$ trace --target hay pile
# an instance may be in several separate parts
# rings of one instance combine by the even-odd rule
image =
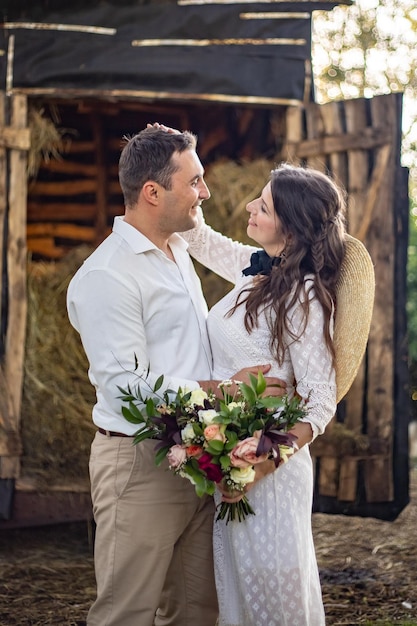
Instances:
[[[88,364],[78,336],[68,321],[66,310],[66,292],[70,279],[90,251],[83,246],[69,254],[65,260],[52,263],[30,262],[28,266],[28,314],[21,428],[24,453],[22,459],[22,475],[36,479],[40,485],[83,479],[87,480],[89,448],[95,430],[91,420],[91,411],[95,395],[87,376]]]
[[[28,269],[28,319],[22,411],[22,434],[24,453],[22,460],[22,474],[37,480],[39,484],[67,483],[74,480],[87,479],[89,449],[95,428],[92,424],[91,411],[95,398],[94,390],[87,378],[88,364],[78,336],[69,323],[66,310],[66,291],[71,277],[92,249],[80,246],[61,261],[48,263],[30,262]],[[259,160],[240,166],[233,162],[221,162],[212,166],[206,178],[213,197],[203,204],[207,222],[227,235],[246,241],[247,216],[245,210],[246,203],[258,195],[267,180],[272,164],[265,160]],[[221,278],[212,275],[202,267],[197,267],[210,306],[230,288]]]

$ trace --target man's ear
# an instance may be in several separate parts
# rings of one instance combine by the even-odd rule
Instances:
[[[159,201],[161,194],[161,188],[159,184],[154,181],[147,181],[143,186],[142,190],[142,194],[144,198],[148,203],[156,205]]]

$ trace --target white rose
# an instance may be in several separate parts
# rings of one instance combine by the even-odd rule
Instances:
[[[295,452],[295,448],[282,445],[279,446],[281,460],[284,465],[294,453]]]
[[[255,477],[255,470],[251,466],[246,468],[235,468],[230,471],[230,476],[231,480],[236,483],[241,485],[245,485],[254,481]]]
[[[197,388],[192,391],[190,396],[189,403],[194,405],[203,406],[204,404],[204,400],[208,399],[207,393],[201,388]]]
[[[194,430],[192,424],[188,423],[181,431],[181,437],[184,444],[190,444],[194,441],[195,435]]]
[[[206,426],[208,426],[212,424],[214,419],[218,416],[218,412],[212,409],[207,409],[209,410],[199,410],[198,413],[199,420]]]

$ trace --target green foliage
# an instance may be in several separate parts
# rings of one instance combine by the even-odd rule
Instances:
[[[315,12],[313,24],[312,57],[317,102],[372,96],[393,92],[404,92],[404,126],[403,157],[406,165],[415,168],[417,164],[416,152],[417,134],[417,110],[415,104],[417,97],[417,19],[414,0],[357,0],[350,6],[343,5],[335,7],[332,11]]]

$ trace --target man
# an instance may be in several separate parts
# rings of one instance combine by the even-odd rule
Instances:
[[[125,420],[121,413],[120,387],[139,384],[143,395],[150,395],[156,380],[163,373],[164,379],[162,389],[193,388],[215,389],[218,381],[211,381],[211,352],[206,329],[207,307],[184,240],[177,233],[196,226],[198,207],[210,194],[203,177],[204,171],[196,152],[196,138],[189,132],[172,134],[157,128],[147,128],[126,142],[119,163],[119,177],[125,203],[125,215],[115,219],[112,233],[83,264],[70,283],[67,298],[69,320],[79,333],[89,361],[89,377],[96,390],[97,401],[93,409],[93,421],[99,427],[91,448],[90,473],[94,517],[96,522],[95,559],[97,597],[89,612],[87,626],[214,626],[218,617],[212,559],[213,500],[207,497],[199,498],[190,483],[154,464],[154,441],[147,440],[134,447],[132,436],[137,428]],[[248,372],[268,371],[269,365],[255,366],[236,373],[236,379],[246,380]],[[279,384],[278,380],[269,378],[269,384]]]

